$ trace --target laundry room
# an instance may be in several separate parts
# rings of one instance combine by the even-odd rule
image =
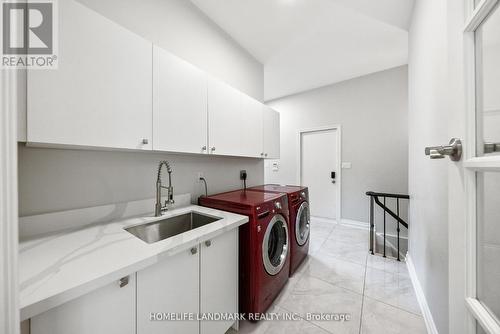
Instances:
[[[500,333],[500,291],[497,286],[500,231],[497,227],[500,144],[498,110],[500,0],[420,0],[142,0],[3,0],[2,5],[2,109],[0,121],[0,255],[3,265],[0,277],[0,334],[257,334],[270,333],[347,334],[465,334]]]

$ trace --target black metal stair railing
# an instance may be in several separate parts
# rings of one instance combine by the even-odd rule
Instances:
[[[400,200],[408,200],[410,199],[409,195],[386,193],[382,193],[370,191],[365,193],[370,197],[370,250],[371,254],[374,254],[374,248],[376,240],[374,234],[375,230],[374,213],[375,204],[376,204],[383,209],[383,256],[386,257],[386,215],[388,214],[396,220],[397,228],[397,260],[400,261],[400,227],[401,225],[407,229],[408,229],[408,223],[401,218],[400,213]],[[394,199],[396,200],[396,213],[386,206],[387,202],[386,203],[387,198]],[[382,201],[380,201],[379,197],[382,197]]]

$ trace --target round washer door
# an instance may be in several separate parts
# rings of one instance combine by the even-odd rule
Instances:
[[[289,238],[287,224],[285,219],[282,215],[278,214],[272,218],[267,227],[262,244],[262,256],[265,270],[270,275],[275,275],[279,273],[283,267],[287,259],[289,246],[288,242]]]
[[[307,202],[303,202],[299,208],[296,218],[295,225],[295,236],[297,244],[300,246],[304,245],[307,241],[310,233],[310,215],[309,206]]]

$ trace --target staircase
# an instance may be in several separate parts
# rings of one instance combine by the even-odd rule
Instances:
[[[409,195],[375,192],[369,191],[365,194],[370,197],[370,230],[369,247],[371,255],[378,254],[387,257],[393,258],[400,262],[406,253],[408,247],[407,238],[401,236],[401,228],[405,229],[406,235],[408,230],[408,223],[402,217],[401,211],[408,208]],[[382,222],[375,222],[376,206],[381,209],[383,213],[381,218]],[[395,233],[389,233],[395,230]],[[401,204],[405,205],[403,208]]]

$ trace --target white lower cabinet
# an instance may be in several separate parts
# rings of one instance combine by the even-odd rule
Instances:
[[[155,314],[159,317],[163,317],[164,315],[190,313],[197,315],[199,307],[199,246],[166,258],[158,263],[137,273],[137,334],[158,334],[173,333],[194,334],[199,332],[199,324],[197,320],[185,321],[161,319],[157,320],[151,320],[151,314]]]
[[[205,316],[232,314],[238,312],[238,228],[214,238],[206,241],[194,248],[189,249],[167,258],[151,267],[137,273],[137,334],[191,333],[212,334],[224,334],[235,321],[223,321],[203,320]],[[184,314],[193,315],[194,319],[183,321],[178,319],[168,320],[165,316],[178,316]]]
[[[237,312],[238,306],[238,229],[235,229],[206,242],[201,244],[201,249],[200,266],[201,270],[200,283],[200,315],[228,314]],[[202,320],[200,326],[200,334],[224,334],[234,321],[216,321]]]
[[[115,282],[76,299],[59,306],[32,318],[30,324],[30,334],[135,334],[135,329],[136,325],[135,318],[136,311],[135,288],[135,274],[129,276],[128,284],[120,288],[120,282]]]
[[[31,318],[30,328],[32,334],[161,334],[171,333],[194,334],[223,334],[233,325],[234,321],[220,321],[204,320],[203,316],[234,314],[238,313],[238,229],[234,229],[194,247],[163,258],[156,264],[129,276],[129,282],[121,287],[119,282],[115,282],[76,299]],[[183,321],[179,316],[186,317]]]

